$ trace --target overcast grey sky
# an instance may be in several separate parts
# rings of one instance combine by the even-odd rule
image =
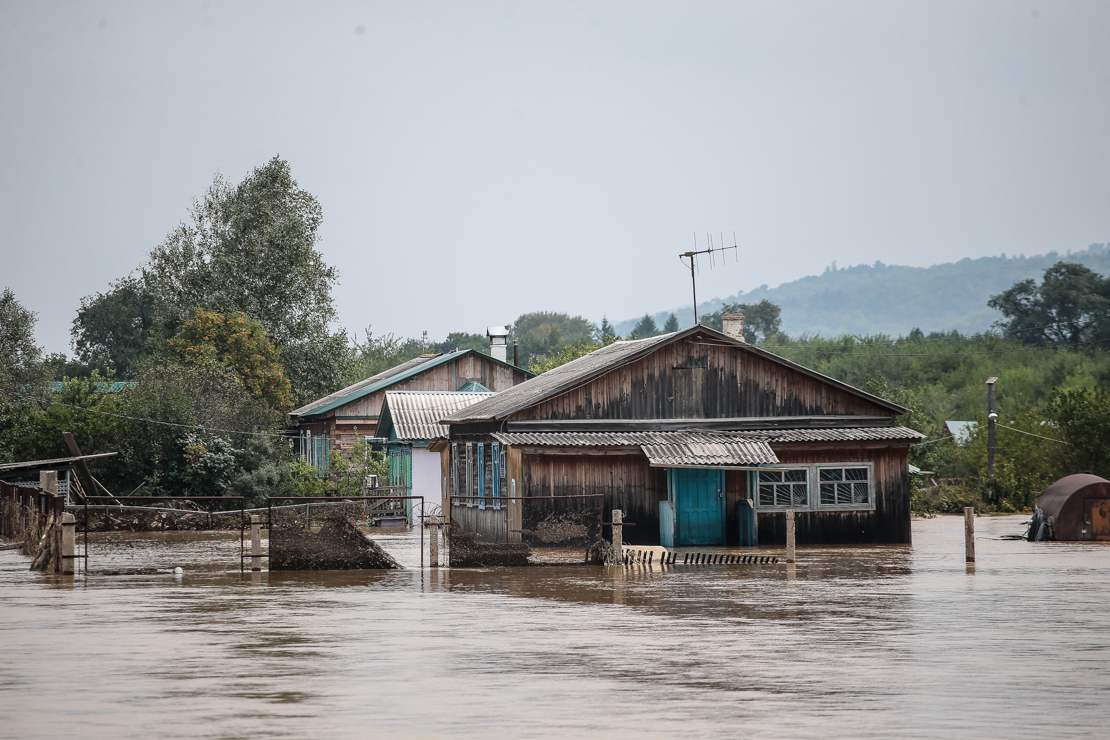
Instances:
[[[324,210],[321,250],[343,275],[336,295],[343,325],[439,339],[451,330],[480,331],[530,310],[559,310],[615,320],[689,303],[689,277],[675,256],[692,245],[692,232],[737,232],[741,262],[701,271],[699,297],[726,295],[819,272],[832,261],[923,265],[991,254],[1077,249],[1110,239],[1110,6],[1107,2],[614,2],[26,2],[2,1],[0,9],[0,282],[40,315],[39,339],[50,351],[68,351],[68,329],[80,299],[132,270],[187,212],[218,170],[236,181],[277,153],[288,160],[300,184],[319,198]]]

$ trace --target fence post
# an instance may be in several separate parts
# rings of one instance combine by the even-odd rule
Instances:
[[[252,556],[251,563],[251,571],[261,571],[261,517],[258,515],[251,515],[251,552]]]
[[[440,524],[439,526],[440,517],[434,516],[429,518],[429,522],[431,530],[430,547],[430,567],[435,568],[439,566],[439,544]]]
[[[786,563],[796,563],[795,542],[795,511],[791,509],[786,512]]]
[[[975,563],[975,536],[974,531],[975,527],[974,520],[974,507],[964,507],[965,531],[965,554],[966,562],[971,563]]]
[[[60,572],[64,575],[72,575],[76,572],[75,563],[75,536],[76,520],[73,514],[66,512],[62,515],[61,529],[62,527],[60,554]]]
[[[623,511],[615,508],[612,512],[612,547],[619,562],[623,562]]]

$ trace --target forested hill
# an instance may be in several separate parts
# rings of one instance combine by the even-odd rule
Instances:
[[[956,330],[962,333],[984,331],[1001,315],[986,306],[988,298],[1024,279],[1041,279],[1045,269],[1061,260],[1080,263],[1104,275],[1110,272],[1110,244],[1094,244],[1082,251],[1031,256],[970,258],[923,268],[876,264],[837,268],[831,266],[822,273],[770,288],[766,286],[698,304],[702,314],[719,309],[723,303],[753,303],[765,298],[782,307],[782,330],[790,335],[817,334],[831,336],[843,333],[905,335],[916,327],[926,332]],[[689,306],[673,310],[682,326],[693,324],[693,312]],[[617,334],[628,335],[640,317],[614,323]],[[672,310],[652,314],[657,324],[661,327]]]

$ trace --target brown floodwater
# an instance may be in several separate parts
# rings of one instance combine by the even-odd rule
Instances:
[[[239,576],[239,533],[100,534],[90,537],[90,576],[73,579],[27,572],[27,557],[0,551],[0,737],[49,738],[613,737],[967,737],[971,738],[1106,737],[1110,731],[1110,545],[997,540],[1023,531],[1024,516],[979,518],[978,562],[972,570],[964,564],[962,517],[913,521],[914,546],[800,548],[798,566],[551,567],[420,570],[419,536],[401,532],[374,538],[409,569],[391,572],[269,573]],[[96,571],[156,568],[166,572],[126,576],[95,575]]]

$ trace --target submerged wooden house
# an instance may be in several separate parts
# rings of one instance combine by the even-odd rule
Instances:
[[[603,496],[605,513],[618,508],[635,527],[623,530],[626,543],[672,546],[773,544],[785,541],[785,511],[795,511],[798,543],[908,543],[910,539],[909,446],[923,436],[895,422],[906,409],[744,342],[740,333],[727,334],[696,325],[683,331],[641,340],[617,342],[476,403],[443,420],[450,427],[447,474],[451,518],[475,523],[489,534],[519,530],[520,506],[504,505],[504,498]]]
[[[360,437],[379,437],[378,429],[386,391],[456,391],[466,388],[493,391],[504,390],[533,377],[532,373],[472,349],[447,353],[422,355],[294,410],[290,414],[308,445],[315,445],[314,440],[321,440],[325,446],[342,452],[354,442],[356,434]]]

